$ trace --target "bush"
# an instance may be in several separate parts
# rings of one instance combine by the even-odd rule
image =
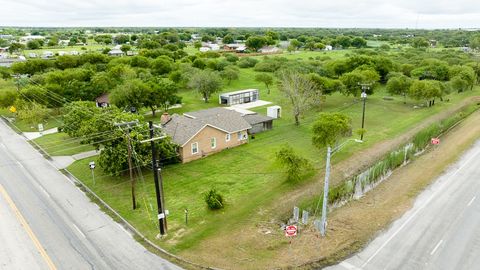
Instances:
[[[240,59],[237,64],[240,68],[250,68],[255,66],[258,62],[258,60],[253,58],[245,57]]]
[[[210,210],[216,210],[220,209],[224,207],[224,200],[222,195],[217,192],[215,188],[213,188],[204,194],[204,199],[207,205]]]

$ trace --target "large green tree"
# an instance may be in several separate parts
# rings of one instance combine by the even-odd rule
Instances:
[[[246,42],[246,46],[254,51],[258,51],[261,48],[266,45],[267,41],[266,40],[263,36],[251,36],[253,37],[249,37]]]
[[[199,70],[194,72],[189,81],[188,86],[193,89],[199,92],[203,97],[206,104],[212,94],[219,91],[222,87],[222,80],[218,72],[207,70]]]
[[[319,117],[314,123],[312,128],[313,132],[312,142],[315,147],[320,148],[326,146],[333,146],[343,137],[351,135],[352,129],[352,121],[350,117],[344,114],[340,113],[320,113]]]
[[[181,97],[177,95],[178,89],[177,85],[173,81],[166,79],[161,78],[159,79],[154,79],[149,82],[149,92],[148,97],[144,100],[144,105],[150,108],[154,117],[157,108],[161,108],[163,111],[167,111],[170,106],[181,103]]]
[[[255,76],[255,80],[258,82],[264,83],[266,88],[267,88],[267,93],[270,94],[270,90],[269,86],[273,83],[273,78],[270,74],[261,72],[263,73],[259,73]]]
[[[117,86],[110,94],[110,102],[118,107],[123,109],[133,107],[139,109],[146,106],[145,104],[150,92],[149,85],[138,79],[134,79],[126,82]]]

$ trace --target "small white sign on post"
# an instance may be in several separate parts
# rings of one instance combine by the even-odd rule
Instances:
[[[41,134],[44,130],[44,128],[43,124],[38,124],[38,129]]]

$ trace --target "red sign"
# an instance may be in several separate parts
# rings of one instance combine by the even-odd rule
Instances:
[[[288,237],[296,236],[297,234],[297,226],[293,225],[292,225],[285,227],[285,235]]]
[[[432,138],[431,141],[432,144],[436,145],[440,144],[440,139],[438,138]]]

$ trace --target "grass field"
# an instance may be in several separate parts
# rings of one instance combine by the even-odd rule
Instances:
[[[312,173],[301,183],[292,184],[286,182],[282,169],[275,161],[275,152],[287,142],[301,155],[311,160],[318,172],[324,168],[324,149],[318,150],[311,146],[311,127],[319,110],[313,110],[302,117],[300,126],[294,126],[290,106],[274,86],[271,95],[267,94],[264,86],[254,81],[255,72],[251,69],[241,69],[240,79],[225,87],[222,92],[248,88],[260,88],[260,98],[281,105],[283,109],[283,118],[275,121],[273,130],[259,134],[246,145],[224,151],[210,157],[185,164],[167,166],[163,171],[167,208],[170,212],[168,237],[163,241],[154,240],[160,245],[174,252],[179,252],[196,246],[204,239],[210,236],[226,233],[233,228],[247,225],[250,217],[266,205],[281,199],[284,194],[300,185],[317,179],[317,173]],[[396,97],[392,100],[382,99],[386,95],[383,88],[379,87],[374,95],[370,96],[367,102],[365,143],[352,145],[338,153],[334,158],[334,162],[345,159],[355,151],[368,147],[379,141],[394,137],[413,127],[420,121],[472,95],[478,95],[479,91],[478,87],[473,91],[449,96],[450,102],[438,102],[433,108],[412,109],[416,102],[409,100],[405,106],[402,98]],[[154,216],[156,210],[152,174],[148,171],[138,172],[139,179],[137,189],[139,210],[131,211],[130,184],[127,177],[115,178],[106,176],[99,167],[96,187],[92,187],[87,163],[91,160],[81,160],[70,166],[69,170],[82,180],[137,227],[152,239],[157,233],[157,226]],[[322,111],[340,111],[352,116],[354,130],[360,127],[362,112],[362,103],[358,100],[338,94],[328,96]],[[198,94],[193,91],[182,91],[184,107],[170,111],[178,113],[218,106],[218,97],[213,96],[209,104],[203,103]],[[227,201],[227,206],[224,210],[213,212],[206,209],[202,194],[213,186],[224,195]],[[189,224],[185,225],[184,209],[189,211]],[[265,114],[265,108],[254,109]]]
[[[65,133],[60,132],[60,133],[51,134],[43,136],[34,140],[34,142],[41,146],[42,149],[46,151],[49,155],[54,156],[64,156],[77,154],[83,152],[84,152],[96,149],[93,146],[80,144],[78,139],[73,139]]]

